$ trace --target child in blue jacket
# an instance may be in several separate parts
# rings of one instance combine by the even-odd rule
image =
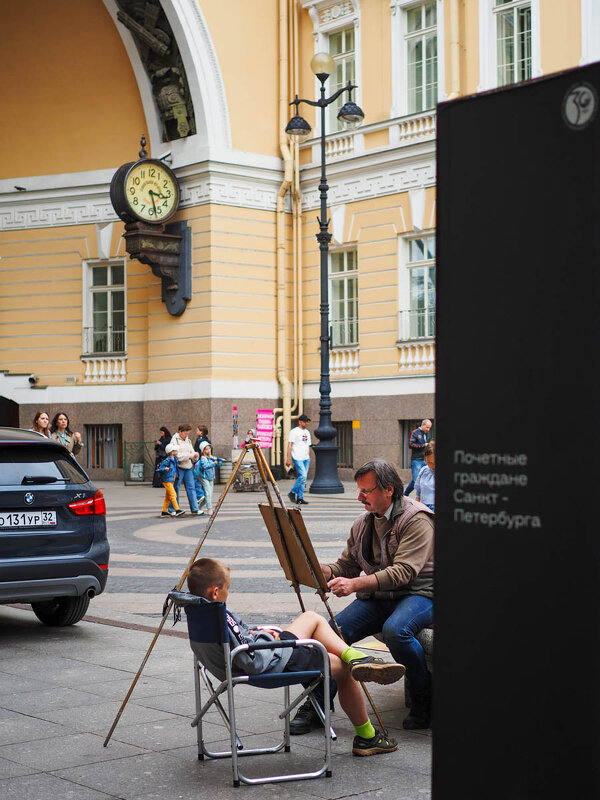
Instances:
[[[177,474],[178,465],[177,458],[178,451],[176,445],[172,444],[168,444],[165,449],[167,458],[160,463],[157,471],[161,474],[163,485],[165,488],[165,498],[161,515],[162,517],[183,515],[186,512],[178,507],[177,496],[173,485]],[[175,511],[170,513],[168,510],[169,503],[171,503]]]
[[[212,497],[215,474],[215,468],[223,463],[222,459],[212,456],[210,444],[205,443],[201,450],[201,456],[194,469],[194,474],[198,476],[205,494],[206,500],[206,510],[210,515],[212,512]]]

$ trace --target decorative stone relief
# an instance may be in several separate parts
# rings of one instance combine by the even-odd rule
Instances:
[[[118,5],[117,18],[131,33],[135,41],[142,62],[153,87],[153,94],[161,117],[163,130],[163,141],[170,141],[189,136],[196,132],[194,111],[185,70],[176,39],[160,3],[156,0],[116,0]]]
[[[346,16],[350,16],[354,14],[354,9],[352,3],[348,1],[345,2],[337,3],[326,8],[321,9],[319,13],[319,20],[321,25],[325,25],[330,23],[339,21]]]

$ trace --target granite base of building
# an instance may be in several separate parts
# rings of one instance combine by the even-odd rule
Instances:
[[[95,480],[123,480],[128,447],[133,444],[145,445],[145,451],[153,457],[155,440],[160,436],[160,426],[166,426],[173,434],[181,423],[190,423],[193,441],[197,425],[207,425],[215,455],[230,458],[233,441],[233,406],[237,407],[238,440],[243,443],[248,428],[256,428],[256,412],[258,408],[273,408],[282,405],[278,399],[261,397],[252,399],[220,398],[187,398],[165,401],[66,403],[59,408],[45,408],[51,418],[59,411],[66,413],[72,430],[80,431],[85,445],[78,458]],[[410,475],[406,461],[406,422],[433,416],[434,394],[396,395],[333,398],[333,423],[344,426],[346,438],[346,457],[339,468],[340,480],[352,480],[355,469],[367,461],[378,457],[396,463],[404,479]],[[106,444],[102,439],[103,432],[118,435],[121,453],[117,461],[109,459]],[[39,407],[32,404],[20,404],[19,409],[19,425],[28,429]],[[319,425],[319,400],[307,400],[303,410],[311,417],[310,431],[314,431]],[[280,463],[283,458],[276,459],[273,452],[273,463]],[[314,470],[313,457],[309,478]]]

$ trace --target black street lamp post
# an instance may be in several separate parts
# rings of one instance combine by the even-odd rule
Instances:
[[[317,53],[311,61],[311,68],[321,83],[319,99],[315,101],[299,99],[297,95],[290,105],[295,105],[296,113],[286,127],[286,132],[292,136],[307,137],[311,131],[310,125],[298,114],[298,104],[303,103],[320,108],[321,122],[320,137],[321,151],[320,206],[319,231],[316,235],[320,250],[320,309],[321,321],[320,344],[321,374],[320,382],[319,425],[315,431],[320,443],[314,446],[316,462],[314,478],[310,488],[310,493],[325,494],[340,493],[344,490],[337,471],[337,446],[334,442],[336,431],[331,422],[331,389],[329,367],[330,333],[329,324],[328,260],[330,237],[327,203],[328,186],[326,175],[326,108],[345,92],[349,95],[348,100],[339,111],[338,118],[347,128],[354,128],[361,124],[364,118],[363,112],[352,100],[352,90],[358,87],[350,82],[327,98],[325,94],[325,82],[334,69],[334,61],[328,53]]]

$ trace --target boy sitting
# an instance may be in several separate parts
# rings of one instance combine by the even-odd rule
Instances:
[[[388,737],[374,728],[368,717],[361,689],[357,681],[370,681],[386,685],[399,680],[404,674],[405,666],[395,663],[386,663],[382,659],[366,656],[360,651],[348,646],[330,627],[323,617],[312,611],[301,613],[284,631],[268,630],[252,630],[228,609],[226,615],[232,649],[240,644],[295,639],[314,639],[322,643],[328,651],[331,675],[337,681],[340,703],[355,729],[352,752],[359,757],[395,751],[398,745],[395,739]],[[233,666],[234,674],[257,674],[273,672],[320,670],[322,663],[320,654],[311,647],[300,646],[273,650],[243,651],[237,655]],[[230,568],[211,558],[200,558],[191,566],[187,580],[189,592],[209,602],[226,603],[230,586]],[[192,648],[205,666],[221,680],[225,678],[222,647],[217,644],[192,642]]]

